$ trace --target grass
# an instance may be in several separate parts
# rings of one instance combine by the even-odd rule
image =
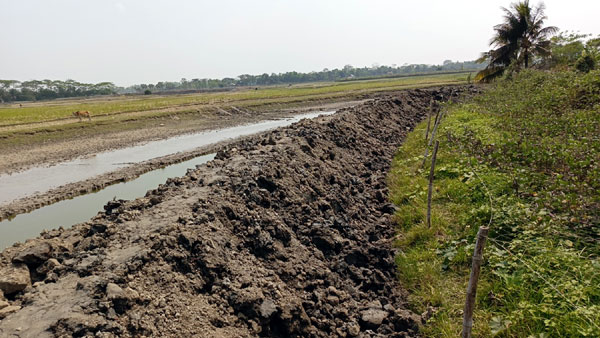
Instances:
[[[530,71],[521,74],[511,81],[503,81],[469,103],[449,105],[437,137],[440,143],[436,167],[431,229],[425,226],[425,218],[428,170],[420,169],[425,149],[424,137],[426,122],[420,124],[408,137],[395,158],[389,177],[392,201],[400,208],[396,214],[399,230],[397,265],[400,278],[410,292],[410,304],[418,314],[430,307],[436,308],[435,314],[423,328],[424,335],[434,337],[455,337],[460,335],[465,294],[476,232],[492,218],[490,236],[484,252],[485,259],[479,285],[474,322],[474,337],[598,337],[600,332],[600,193],[600,71],[584,75],[569,72],[549,73]]]
[[[21,108],[7,107],[0,107],[0,126],[31,123],[61,119],[70,118],[73,111],[82,110],[91,111],[95,116],[110,115],[131,112],[149,111],[174,107],[179,107],[185,111],[185,106],[196,105],[219,105],[244,104],[245,100],[257,105],[264,103],[281,102],[306,98],[320,98],[342,96],[350,94],[376,92],[435,85],[461,83],[466,81],[466,74],[443,74],[436,75],[352,82],[353,83],[319,83],[290,87],[270,87],[257,90],[241,90],[229,92],[191,94],[171,96],[155,96],[125,97],[119,100],[112,97],[106,99],[67,101],[49,101],[45,104],[35,104]]]
[[[381,76],[370,76],[355,78],[336,80],[336,82],[346,82],[359,81],[373,79],[378,79],[376,80],[385,79],[402,78],[407,77],[428,76],[438,74],[465,74],[465,75],[469,74],[474,75],[479,70],[456,70],[454,71],[440,71],[424,73],[406,74],[383,75]]]

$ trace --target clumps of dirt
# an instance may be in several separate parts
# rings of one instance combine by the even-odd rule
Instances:
[[[0,335],[41,336],[163,336],[242,337],[257,336],[280,337],[403,337],[416,335],[420,317],[406,310],[403,292],[395,277],[393,240],[395,232],[391,218],[394,208],[387,200],[386,174],[396,148],[414,125],[424,117],[431,98],[446,98],[461,91],[474,91],[473,86],[409,91],[343,110],[332,116],[302,121],[291,126],[251,138],[219,152],[215,160],[181,178],[171,179],[142,198],[132,201],[111,201],[105,207],[105,212],[86,223],[45,233],[39,238],[5,250],[0,256],[0,269],[21,269],[20,285],[0,283],[11,309],[0,322]]]

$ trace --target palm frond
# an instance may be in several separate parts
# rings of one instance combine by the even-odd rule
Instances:
[[[547,37],[556,34],[559,30],[559,28],[555,26],[546,26],[548,27],[541,28],[539,31],[539,36],[546,38]]]
[[[493,66],[489,66],[477,73],[474,79],[474,81],[479,82],[489,82],[494,79],[502,75],[507,67]]]

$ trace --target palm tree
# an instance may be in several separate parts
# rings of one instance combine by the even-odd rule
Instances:
[[[522,66],[529,67],[533,57],[550,55],[550,42],[549,37],[559,30],[553,26],[543,27],[544,22],[547,18],[544,13],[545,5],[541,2],[534,8],[530,7],[529,0],[525,0],[517,3],[512,3],[509,9],[501,8],[505,12],[504,22],[494,27],[496,33],[489,45],[496,48],[482,54],[478,62],[488,62],[488,66],[477,74],[475,81],[488,81],[503,74],[507,67],[514,64],[517,69]]]

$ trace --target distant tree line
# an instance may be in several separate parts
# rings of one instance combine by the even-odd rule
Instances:
[[[142,93],[147,91],[160,92],[187,90],[204,90],[245,86],[260,86],[290,84],[313,82],[336,81],[355,78],[377,77],[395,75],[408,75],[413,74],[468,70],[481,70],[484,66],[475,61],[457,62],[447,60],[441,65],[414,64],[399,66],[394,65],[390,66],[376,65],[369,67],[358,68],[348,65],[340,69],[325,69],[321,71],[305,73],[295,72],[278,73],[255,75],[244,74],[234,78],[212,79],[195,79],[189,80],[185,78],[178,82],[159,82],[155,84],[139,84],[122,89],[121,92],[128,93]]]
[[[0,80],[0,102],[45,100],[61,98],[115,94],[118,88],[111,82],[103,82],[95,84],[82,83],[72,80],[61,81],[59,80],[35,80],[22,82],[14,80]]]
[[[594,36],[590,34],[585,34],[570,32],[562,32],[555,36],[551,40],[551,56],[541,63],[542,68],[556,68],[575,69],[581,72],[588,72],[598,68],[600,64],[600,36]]]
[[[127,87],[118,87],[110,82],[103,82],[95,84],[82,83],[72,80],[61,81],[47,80],[18,81],[14,80],[0,80],[0,102],[29,101],[100,95],[138,93],[149,94],[155,92],[163,92],[191,90],[211,90],[249,86],[261,86],[330,81],[400,75],[406,75],[441,72],[479,70],[485,67],[475,61],[462,62],[447,60],[441,65],[413,64],[400,66],[392,65],[393,66],[375,65],[368,67],[356,68],[348,64],[340,69],[325,69],[321,71],[308,73],[292,72],[255,75],[244,74],[234,78],[212,79],[197,79],[188,80],[184,78],[177,82],[162,81],[155,84],[139,84]]]

